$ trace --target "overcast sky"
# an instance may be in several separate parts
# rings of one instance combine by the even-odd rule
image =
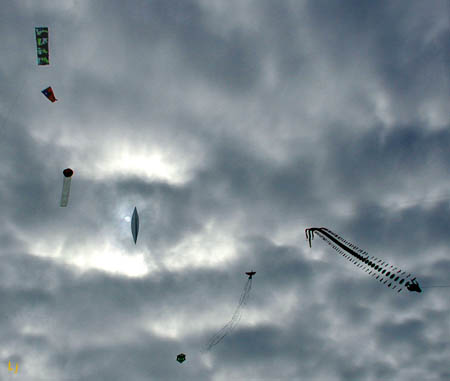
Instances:
[[[251,380],[450,380],[450,288],[424,288],[424,293],[393,292],[354,266],[316,237],[309,249],[303,229],[324,226],[370,253],[415,275],[421,286],[450,284],[450,4],[448,0],[374,1],[190,0],[3,0],[0,15],[1,47],[0,78],[0,378],[30,381]],[[208,353],[201,352],[209,339],[232,317],[250,269],[256,271],[249,300],[238,327]],[[34,27],[48,26],[50,37],[50,66],[37,66]],[[64,167],[74,169],[68,208],[59,207]],[[136,205],[140,218],[140,232],[135,246],[129,220]],[[58,101],[51,104],[40,91],[51,85]],[[182,365],[174,360],[180,351],[188,357]],[[8,362],[18,365],[18,374],[8,371]]]

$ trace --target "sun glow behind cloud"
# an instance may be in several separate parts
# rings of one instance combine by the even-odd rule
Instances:
[[[37,128],[30,131],[30,135],[37,141],[43,144],[47,144],[51,141],[55,141],[67,154],[66,160],[71,162],[70,166],[78,169],[78,173],[95,180],[100,180],[114,175],[135,176],[180,185],[189,181],[192,170],[200,164],[201,156],[199,152],[194,155],[186,152],[180,153],[173,147],[166,147],[162,149],[159,145],[139,144],[139,142],[131,142],[127,140],[100,142],[96,140],[95,144],[90,137],[69,133],[59,132],[60,136],[55,136],[51,130]],[[34,131],[40,130],[39,135]]]
[[[149,269],[142,252],[130,255],[124,251],[105,242],[103,247],[90,250],[88,256],[82,254],[75,257],[71,262],[82,269],[97,269],[112,273],[124,275],[131,277],[138,277],[147,275],[149,273]]]
[[[131,277],[139,277],[147,275],[151,270],[143,252],[133,252],[131,255],[124,250],[107,242],[92,242],[88,245],[81,245],[71,248],[56,242],[52,245],[47,242],[34,241],[30,248],[30,252],[37,256],[47,258],[51,258],[58,262],[62,262],[69,265],[73,265],[77,267],[82,271],[86,271],[94,269],[110,273],[123,275]]]
[[[116,174],[123,175],[135,175],[141,178],[146,177],[153,180],[161,180],[176,184],[184,183],[187,179],[186,163],[181,160],[181,158],[172,157],[161,150],[153,149],[148,149],[144,147],[136,148],[126,145],[126,146],[113,148],[104,152],[102,156],[95,164],[93,168],[93,172],[89,174],[96,178],[102,178]]]

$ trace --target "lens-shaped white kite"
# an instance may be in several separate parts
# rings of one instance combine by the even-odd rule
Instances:
[[[131,221],[131,229],[133,237],[135,244],[136,244],[138,234],[139,230],[139,218],[138,213],[136,208],[135,206],[133,213]]]

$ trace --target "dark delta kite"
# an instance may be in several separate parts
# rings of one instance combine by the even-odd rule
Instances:
[[[247,279],[252,279],[252,276],[256,274],[256,272],[252,271],[244,273],[247,275],[249,275],[249,278]]]
[[[57,100],[52,89],[52,87],[47,87],[47,88],[41,91],[52,103],[56,101],[58,101]]]
[[[397,289],[400,293],[404,287],[409,291],[422,292],[416,278],[410,279],[411,274],[405,275],[406,273],[400,269],[391,265],[384,261],[373,256],[369,256],[366,252],[362,250],[355,245],[347,241],[327,228],[322,227],[320,228],[313,228],[305,229],[305,234],[311,248],[311,241],[316,233],[335,250],[358,267],[363,269],[378,280],[392,289]]]
[[[131,229],[133,237],[135,244],[136,244],[138,234],[139,230],[139,216],[136,208],[135,206],[133,213],[131,221]]]
[[[37,65],[49,65],[49,40],[48,27],[36,27],[35,30],[37,49]]]
[[[68,203],[69,195],[70,192],[71,178],[73,174],[73,170],[69,168],[68,168],[63,171],[64,178],[60,204],[61,207],[66,207]]]

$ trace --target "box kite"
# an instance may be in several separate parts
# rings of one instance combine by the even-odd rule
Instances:
[[[186,359],[186,355],[183,353],[179,353],[181,354],[178,354],[176,359],[179,363],[183,363]]]

